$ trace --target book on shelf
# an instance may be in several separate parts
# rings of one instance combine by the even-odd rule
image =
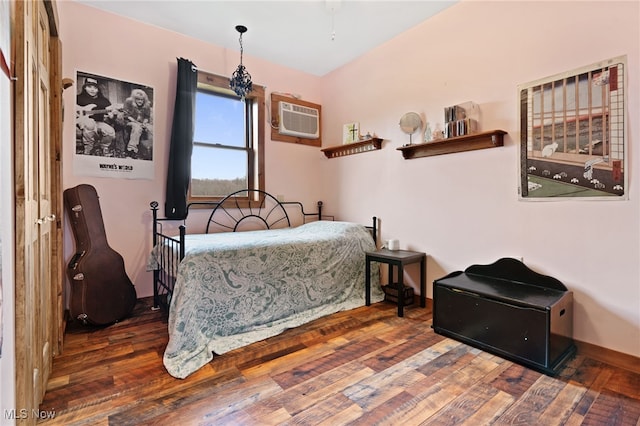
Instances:
[[[460,120],[466,118],[466,114],[465,110],[462,106],[458,105],[453,105],[455,106],[445,107],[444,111],[445,115],[445,122],[452,122]]]
[[[445,128],[445,138],[449,138],[458,136],[462,136],[474,133],[478,131],[477,121],[468,117],[463,119],[454,121],[447,122]]]

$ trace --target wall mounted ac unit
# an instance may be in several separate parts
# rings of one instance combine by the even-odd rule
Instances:
[[[288,135],[311,139],[315,139],[319,138],[320,130],[320,115],[318,109],[308,107],[281,101],[279,103],[279,115],[280,119],[279,134]]]

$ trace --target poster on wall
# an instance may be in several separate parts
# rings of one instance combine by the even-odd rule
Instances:
[[[122,81],[91,73],[77,71],[77,89],[75,127],[74,174],[79,175],[118,178],[141,179],[154,179],[153,157],[153,88],[144,85]]]
[[[628,153],[626,125],[626,56],[621,56],[519,86],[521,139],[520,144],[520,200],[598,199],[609,200],[626,200],[628,190],[628,170],[625,157]]]

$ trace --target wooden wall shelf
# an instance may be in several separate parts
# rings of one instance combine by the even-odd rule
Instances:
[[[341,145],[328,147],[321,150],[327,158],[333,158],[356,154],[381,149],[383,140],[379,138],[373,138],[357,142]]]
[[[409,159],[467,151],[491,148],[503,146],[505,131],[501,130],[492,130],[463,136],[453,137],[445,139],[423,143],[410,145],[397,148],[402,154],[405,159]]]

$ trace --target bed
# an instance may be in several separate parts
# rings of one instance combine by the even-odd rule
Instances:
[[[167,235],[162,228],[168,221],[157,217],[158,202],[151,203],[153,214],[153,248],[149,258],[149,268],[154,270],[154,304],[169,308],[168,332],[169,341],[162,360],[167,370],[173,377],[184,378],[209,362],[214,354],[221,354],[278,334],[286,330],[336,312],[365,305],[365,251],[375,250],[376,217],[371,226],[325,219],[322,215],[322,203],[318,203],[318,213],[306,214],[301,203],[280,201],[262,190],[236,191],[217,203],[210,204],[211,212],[203,233],[187,234],[185,224],[179,226],[177,236]],[[372,286],[372,302],[383,301],[384,295],[379,284]],[[291,209],[299,209],[300,223],[292,222]],[[379,283],[379,270],[373,267],[372,282]]]

